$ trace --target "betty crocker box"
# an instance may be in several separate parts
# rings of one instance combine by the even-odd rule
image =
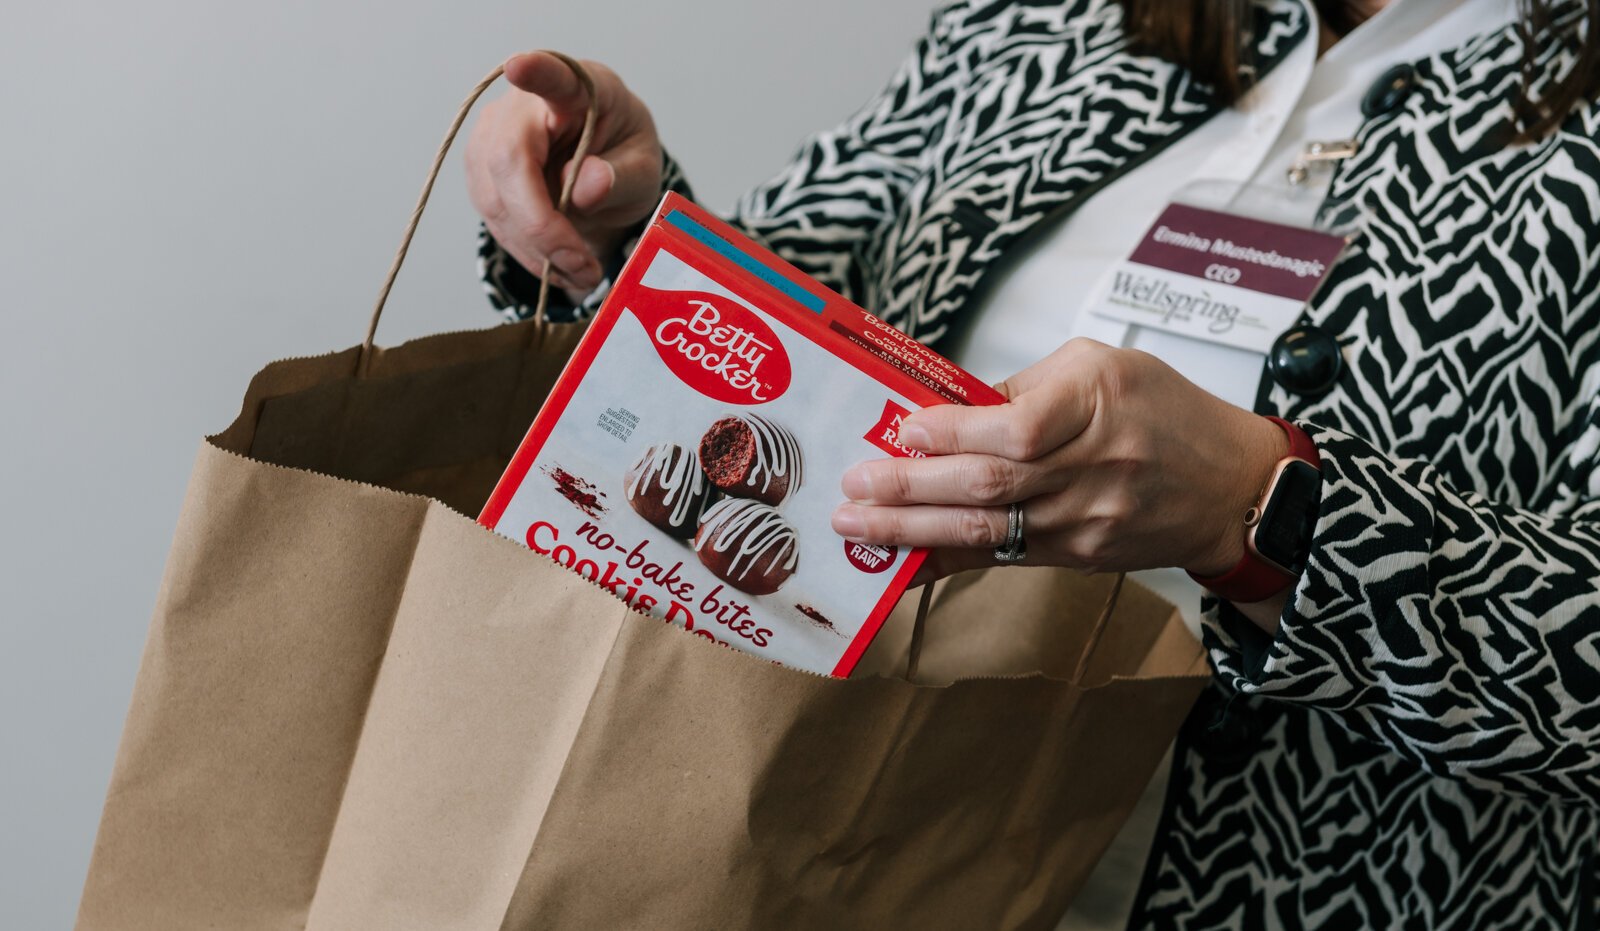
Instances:
[[[911,410],[937,403],[1001,403],[1000,393],[814,281],[682,197],[668,194],[480,515],[480,522],[581,573],[633,606],[715,641],[795,668],[848,676],[919,566],[925,551],[847,543],[829,526],[844,470],[865,458],[918,455],[896,444],[899,419]]]

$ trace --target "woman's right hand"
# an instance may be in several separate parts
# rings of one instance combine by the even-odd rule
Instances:
[[[609,68],[596,62],[583,61],[595,84],[599,112],[589,154],[578,170],[567,217],[557,212],[556,203],[586,116],[588,98],[580,82],[567,66],[549,53],[536,52],[514,56],[505,63],[505,76],[514,89],[487,106],[472,131],[465,154],[469,194],[493,238],[523,266],[538,275],[551,260],[551,283],[578,299],[601,283],[601,259],[621,246],[626,233],[649,215],[661,196],[662,150],[649,109]]]

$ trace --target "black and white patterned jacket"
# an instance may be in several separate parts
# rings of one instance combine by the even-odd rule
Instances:
[[[1362,126],[1357,156],[1339,166],[1325,209],[1360,232],[1306,316],[1341,341],[1349,364],[1332,392],[1298,397],[1263,376],[1255,407],[1299,421],[1318,443],[1324,465],[1323,503],[1309,564],[1272,640],[1210,606],[1205,633],[1219,679],[1180,737],[1166,809],[1133,918],[1134,927],[1595,929],[1600,892],[1600,171],[1600,109],[1584,106],[1544,141],[1512,146],[1511,107],[1524,46],[1509,27],[1414,63],[1418,82],[1400,107]],[[1217,112],[1209,93],[1172,65],[1128,52],[1116,0],[960,0],[936,11],[930,31],[883,92],[846,123],[810,138],[783,173],[744,196],[732,221],[804,270],[929,343],[944,335],[1001,254]],[[1264,68],[1312,33],[1304,8],[1291,0],[1260,0],[1255,42]],[[491,297],[512,317],[526,314],[533,280],[485,237],[480,252]],[[1534,51],[1547,79],[1569,63],[1569,52],[1554,41]]]

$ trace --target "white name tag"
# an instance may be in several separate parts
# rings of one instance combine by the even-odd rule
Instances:
[[[1325,233],[1176,203],[1168,205],[1131,255],[1111,268],[1094,291],[1087,309],[1100,316],[1266,354],[1277,336],[1293,325],[1307,302],[1324,281],[1347,240]]]

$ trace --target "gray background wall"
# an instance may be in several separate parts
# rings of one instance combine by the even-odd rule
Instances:
[[[270,359],[329,351],[359,342],[367,311],[436,142],[464,91],[508,52],[547,45],[613,64],[652,106],[667,143],[687,163],[703,200],[718,208],[780,165],[803,133],[848,115],[886,76],[924,24],[933,0],[605,0],[454,3],[420,0],[278,0],[245,4],[192,0],[4,2],[0,38],[0,626],[0,926],[24,930],[70,926],[166,551],[198,439],[230,421],[249,375]],[[456,159],[451,160],[379,334],[383,342],[492,322],[473,276],[472,219]]]

